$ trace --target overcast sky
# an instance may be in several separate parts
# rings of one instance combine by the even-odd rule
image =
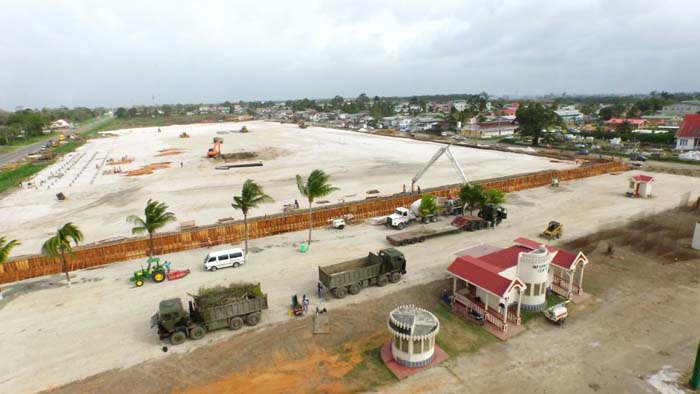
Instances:
[[[343,96],[352,98],[363,92],[379,96],[443,93],[536,94],[559,93],[642,93],[654,90],[693,91],[700,90],[700,0],[616,0],[386,1],[371,0],[329,1],[198,1],[0,0],[0,108],[59,106],[116,106],[157,103],[188,103]]]

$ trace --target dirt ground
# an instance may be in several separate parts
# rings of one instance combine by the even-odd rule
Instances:
[[[52,391],[52,393],[98,392],[105,393],[234,393],[255,392],[278,393],[346,393],[370,390],[389,393],[433,392],[438,393],[524,392],[595,392],[642,393],[671,392],[672,384],[659,390],[650,384],[651,378],[665,367],[679,370],[681,377],[688,373],[692,363],[700,320],[700,252],[687,248],[691,238],[678,231],[694,224],[698,217],[686,210],[676,210],[644,218],[626,225],[567,242],[560,246],[571,249],[582,249],[592,262],[586,272],[587,290],[594,296],[584,305],[570,305],[571,317],[563,329],[540,318],[528,322],[529,330],[503,344],[470,323],[450,315],[438,299],[441,290],[450,284],[445,280],[401,290],[381,298],[331,310],[331,335],[311,335],[311,318],[299,319],[232,337],[213,346],[200,347],[188,353],[142,364],[123,370],[106,372]],[[386,319],[391,308],[404,303],[413,303],[437,312],[442,322],[438,342],[454,356],[443,364],[400,382],[383,370],[375,349],[387,340]],[[607,253],[610,245],[614,247],[613,254]],[[468,353],[472,348],[480,349],[474,354]]]
[[[283,206],[300,198],[295,179],[296,174],[306,176],[319,167],[331,175],[330,182],[340,189],[323,199],[332,202],[366,199],[365,190],[378,189],[381,196],[398,193],[437,151],[439,144],[316,127],[301,130],[296,125],[256,121],[239,123],[221,123],[129,129],[110,132],[111,137],[94,139],[37,175],[34,181],[40,189],[20,189],[0,200],[0,221],[4,225],[3,236],[23,241],[14,251],[17,255],[38,253],[43,242],[63,223],[70,221],[82,228],[87,243],[131,235],[130,226],[125,219],[129,214],[141,214],[149,197],[166,202],[181,222],[194,220],[197,225],[213,224],[222,218],[242,219],[242,215],[229,206],[247,178],[255,179],[275,201],[251,210],[251,217],[282,212]],[[471,180],[482,179],[543,170],[573,168],[574,162],[552,163],[547,158],[453,146],[452,151]],[[461,182],[459,176],[446,158],[440,158],[418,184],[424,188]],[[212,147],[213,136],[225,139],[221,149],[224,158],[216,160],[207,158],[207,150]],[[214,167],[245,160],[262,162],[264,166],[219,170]],[[127,156],[135,160],[118,166],[121,173],[113,174],[107,160],[119,160]],[[167,168],[144,170],[149,164],[167,162]],[[162,231],[176,230],[179,224],[174,221]],[[61,191],[68,198],[59,202],[55,195]],[[243,125],[247,126],[249,133],[238,132]],[[191,138],[178,138],[184,130]],[[165,151],[173,154],[160,156]]]
[[[164,353],[160,351],[161,344],[147,323],[161,299],[176,297],[186,298],[200,287],[239,281],[260,282],[269,299],[270,309],[264,313],[259,328],[272,331],[292,319],[286,315],[291,295],[307,293],[313,305],[327,306],[333,314],[347,306],[367,301],[374,302],[413,287],[444,279],[446,268],[454,258],[454,252],[479,243],[508,247],[515,238],[523,236],[535,239],[549,220],[559,220],[566,225],[564,238],[554,243],[590,235],[624,224],[643,215],[650,216],[677,206],[682,198],[690,193],[691,202],[698,194],[700,179],[668,174],[658,174],[653,199],[631,199],[624,197],[629,174],[607,175],[562,183],[559,188],[542,187],[507,194],[509,217],[495,230],[455,234],[400,248],[407,258],[409,272],[398,285],[365,289],[358,295],[341,300],[321,301],[314,295],[318,278],[317,267],[366,255],[368,251],[388,247],[385,236],[395,231],[367,224],[352,225],[341,231],[326,228],[315,230],[310,253],[299,253],[298,243],[307,237],[304,231],[251,240],[249,260],[238,269],[223,269],[214,273],[203,271],[202,261],[207,252],[228,246],[187,251],[160,256],[172,262],[174,269],[191,269],[192,273],[184,279],[160,284],[148,283],[138,289],[128,282],[129,275],[145,262],[140,259],[72,273],[75,285],[69,289],[65,287],[62,274],[3,285],[4,300],[0,301],[0,342],[4,351],[0,361],[0,392],[31,393],[65,384],[113,369],[127,368],[149,361],[168,361],[202,348],[214,348],[253,329],[248,328],[236,333],[226,330],[210,333],[202,341],[189,341]],[[648,288],[626,290],[638,299],[658,289],[653,286]],[[584,332],[605,333],[592,320],[585,328]],[[686,239],[692,232],[692,222],[678,227]],[[586,270],[594,273],[600,260],[596,256]],[[585,279],[584,286],[595,290],[595,284]],[[448,219],[427,226],[444,226]],[[289,336],[282,331],[281,344]]]

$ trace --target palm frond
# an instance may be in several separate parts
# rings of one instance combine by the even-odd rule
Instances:
[[[6,242],[6,237],[0,237],[0,265],[8,260],[11,250],[16,246],[20,244],[20,242],[16,240],[11,240]]]

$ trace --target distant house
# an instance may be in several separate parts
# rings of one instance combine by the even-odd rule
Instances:
[[[618,125],[622,124],[626,122],[630,124],[634,130],[635,129],[643,128],[649,125],[649,121],[645,119],[612,118],[605,122],[607,126],[611,126],[614,127]]]
[[[676,138],[676,150],[700,150],[700,114],[687,114],[684,118],[675,136]]]
[[[700,100],[687,100],[680,103],[662,107],[662,113],[666,114],[675,115],[680,115],[695,114],[700,112]]]
[[[71,128],[73,124],[66,120],[62,119],[59,119],[51,123],[49,128],[53,130],[56,129],[64,129]]]
[[[511,108],[505,108],[500,111],[503,116],[516,116],[517,109]]]
[[[563,120],[569,122],[578,122],[583,121],[584,116],[581,112],[577,110],[574,106],[564,106],[555,111],[562,119]]]
[[[458,111],[464,111],[467,107],[467,102],[464,100],[456,100],[451,102],[451,106],[457,110]]]
[[[512,136],[513,135],[517,126],[510,121],[491,121],[489,122],[479,122],[465,125],[464,130],[467,135],[474,138],[486,138]]]

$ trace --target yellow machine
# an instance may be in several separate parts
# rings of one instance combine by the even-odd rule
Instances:
[[[65,140],[65,136],[64,134],[60,134],[58,137],[59,142],[60,141],[64,141]]]
[[[562,236],[563,232],[563,225],[560,223],[556,221],[550,221],[547,227],[541,235],[542,236],[549,239],[559,238]]]

